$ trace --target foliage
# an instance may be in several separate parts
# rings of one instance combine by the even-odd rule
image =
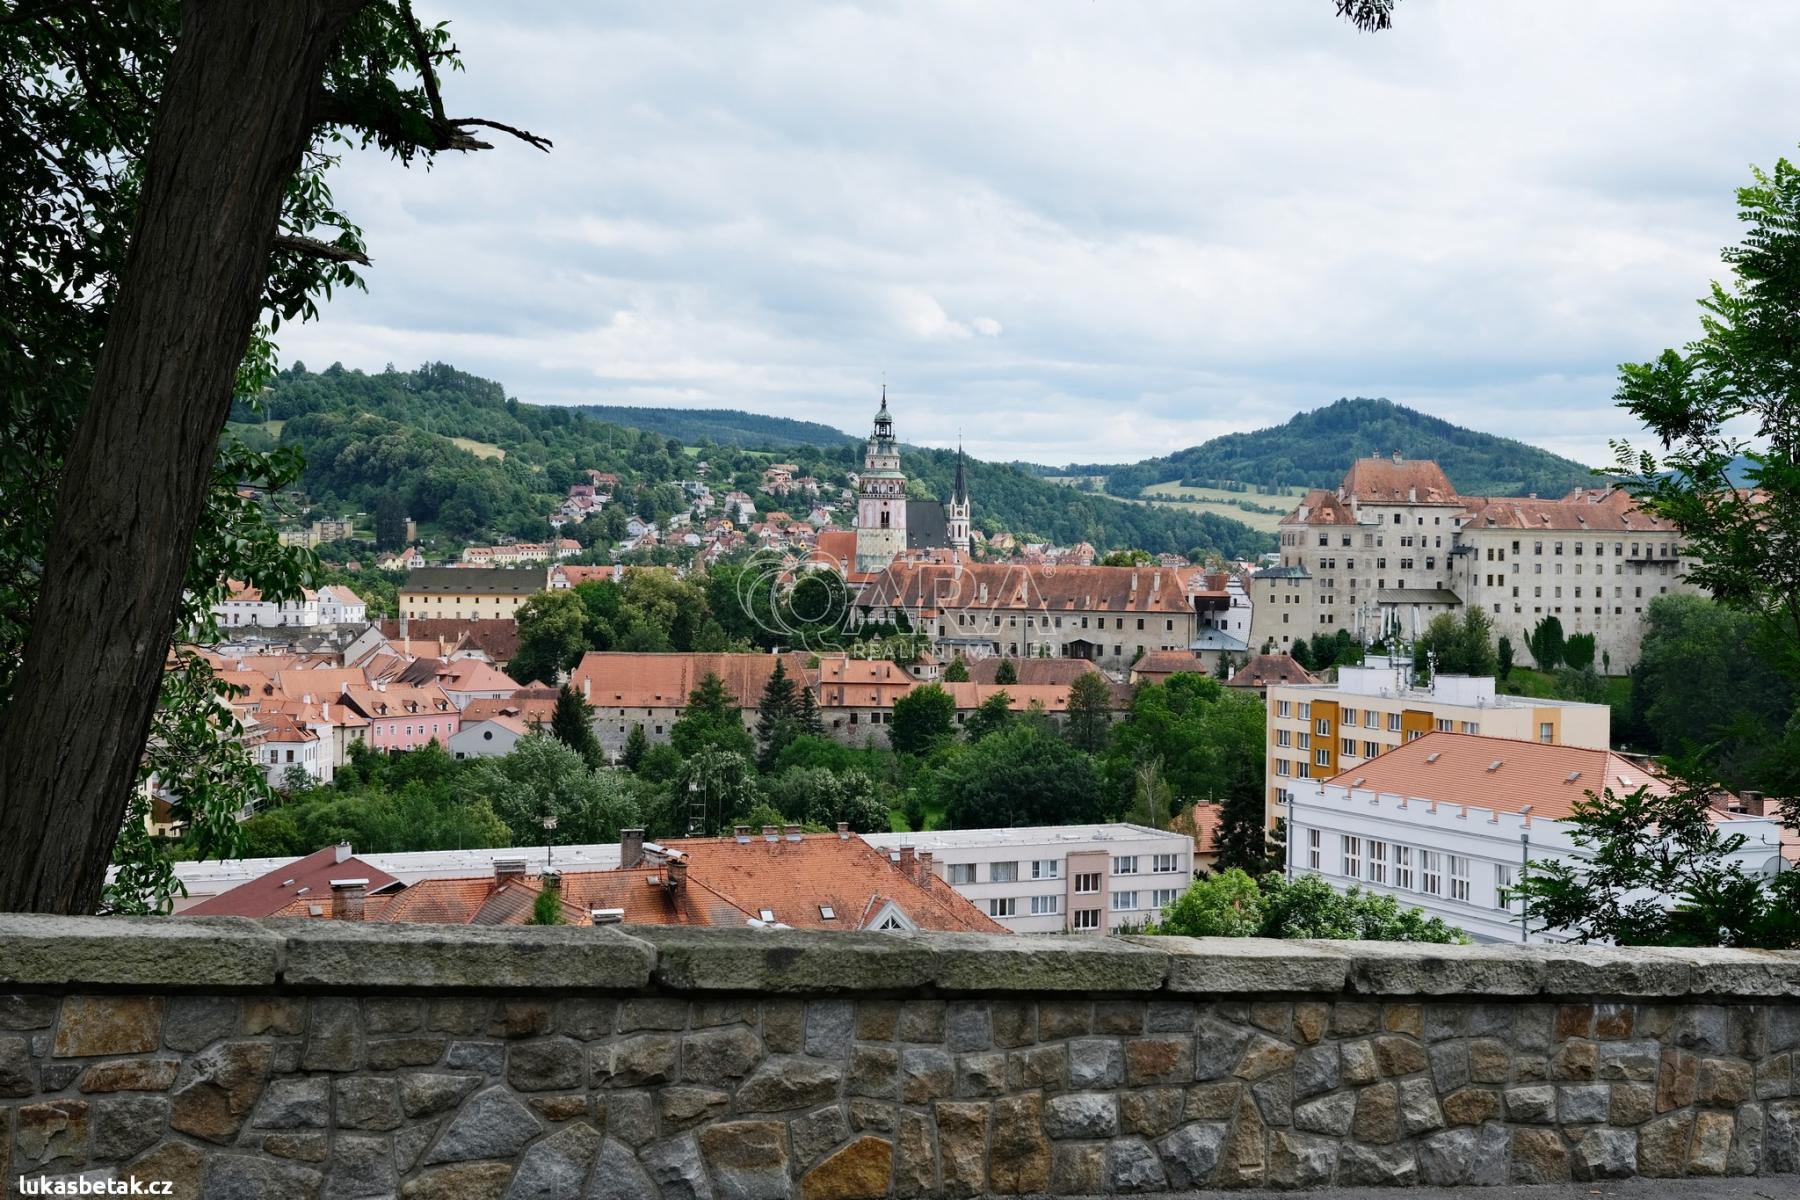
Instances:
[[[1640,658],[1634,671],[1629,728],[1646,748],[1692,760],[1730,787],[1760,790],[1777,796],[1800,793],[1794,767],[1800,756],[1793,714],[1800,708],[1800,682],[1779,668],[1778,631],[1758,616],[1699,596],[1673,594],[1655,597],[1649,605]]]
[[[622,751],[620,762],[625,769],[635,772],[639,771],[650,748],[649,742],[642,723],[633,723]]]
[[[593,727],[591,707],[566,683],[560,687],[553,712],[550,731],[556,739],[578,753],[590,769],[597,769],[604,764],[604,754]]]
[[[1136,787],[1136,766],[1149,759],[1157,759],[1180,808],[1199,800],[1263,801],[1264,709],[1261,699],[1197,673],[1182,673],[1159,684],[1138,686],[1127,719],[1115,728],[1103,766],[1109,792],[1120,806]]]
[[[965,658],[959,651],[942,673],[942,682],[970,682],[970,676]]]
[[[889,738],[895,753],[919,758],[953,736],[956,707],[953,697],[941,687],[933,684],[913,688],[894,702]]]
[[[783,661],[778,658],[759,702],[756,738],[758,745],[758,765],[766,771],[775,763],[784,749],[801,733],[798,692],[806,689],[803,684],[799,688],[787,674]]]
[[[1562,658],[1565,666],[1578,671],[1592,669],[1595,662],[1596,639],[1593,633],[1575,633],[1565,638]]]
[[[1079,823],[1101,819],[1105,813],[1093,760],[1035,722],[1024,721],[972,744],[954,744],[943,749],[913,784],[926,808],[942,808],[950,828],[974,828]]]
[[[746,730],[736,701],[717,674],[708,672],[689,695],[686,708],[670,730],[670,744],[683,759],[690,759],[704,749],[714,748],[750,758],[754,757],[755,747],[750,735]]]
[[[534,901],[532,913],[526,924],[542,926],[565,924],[560,895],[560,890],[552,884],[550,876],[546,875],[541,880],[542,886]]]
[[[818,827],[833,828],[840,822],[848,822],[852,831],[859,833],[888,830],[890,824],[889,809],[879,796],[874,782],[860,770],[852,769],[839,773],[820,767],[791,767],[778,775],[763,779],[763,790],[771,805],[781,813],[785,820]]]
[[[1088,671],[1076,677],[1070,685],[1067,712],[1067,735],[1072,744],[1086,753],[1097,754],[1105,750],[1110,734],[1113,708],[1112,691],[1105,678],[1098,671]]]
[[[618,841],[619,830],[643,824],[643,807],[636,782],[623,773],[591,770],[579,754],[555,738],[533,733],[519,740],[510,754],[497,758],[477,760],[461,779],[466,794],[487,800],[507,827],[513,845],[578,844]],[[554,818],[554,829],[546,829],[545,818]]]
[[[1010,694],[1004,691],[999,691],[992,694],[978,706],[965,722],[964,731],[966,739],[971,743],[978,742],[990,735],[1008,729],[1014,722],[1017,715],[1014,711]]]
[[[1294,416],[1280,426],[1248,433],[1229,434],[1170,455],[1123,466],[1079,464],[1067,467],[1067,474],[1105,475],[1108,493],[1135,497],[1146,487],[1176,479],[1201,486],[1210,480],[1231,480],[1266,486],[1335,487],[1344,474],[1346,447],[1393,449],[1412,459],[1436,459],[1459,490],[1472,495],[1560,495],[1575,487],[1592,485],[1591,472],[1584,466],[1520,442],[1464,429],[1384,399],[1346,399]]]
[[[1731,858],[1746,847],[1745,835],[1728,831],[1713,819],[1706,785],[1685,784],[1658,795],[1648,784],[1622,797],[1609,789],[1587,793],[1564,823],[1582,856],[1532,862],[1515,891],[1524,898],[1526,917],[1540,927],[1584,942],[1599,941],[1624,945],[1790,947],[1800,945],[1800,890],[1794,871],[1782,872],[1770,880],[1746,871]]]
[[[1197,880],[1173,902],[1164,908],[1152,932],[1170,935],[1201,937],[1258,937],[1264,924],[1264,905],[1262,893],[1255,879],[1240,869],[1228,869]]]
[[[566,677],[589,648],[587,610],[581,598],[572,589],[542,591],[530,596],[515,614],[519,637],[519,649],[507,669],[512,678],[522,683],[536,681],[553,682]]]
[[[1365,891],[1354,885],[1341,893],[1317,875],[1307,875],[1291,882],[1276,874],[1263,875],[1260,880],[1241,870],[1230,869],[1196,881],[1176,901],[1164,908],[1160,921],[1149,929],[1151,933],[1169,935],[1460,943],[1468,938],[1438,918],[1426,916],[1419,908],[1402,908],[1392,896]]]
[[[1494,649],[1492,620],[1486,610],[1476,606],[1465,606],[1461,615],[1445,613],[1434,616],[1414,646],[1414,660],[1416,667],[1432,660],[1438,673],[1484,676],[1494,676],[1497,671],[1497,660]]]
[[[715,836],[729,830],[761,800],[754,765],[748,754],[708,744],[686,757],[673,782],[668,827],[680,836]]]
[[[1498,639],[1496,659],[1497,676],[1503,683],[1510,677],[1514,664],[1514,648],[1510,636],[1503,635]]]
[[[1565,638],[1560,620],[1555,615],[1547,615],[1536,624],[1528,636],[1527,645],[1539,670],[1549,672],[1553,671],[1562,664],[1565,650]]]
[[[791,447],[827,447],[853,441],[850,434],[823,424],[772,415],[725,409],[683,409],[601,405],[582,405],[577,410],[610,424],[629,427],[706,450],[721,447],[780,449]]]
[[[1011,657],[1005,657],[997,664],[993,683],[997,685],[1014,685],[1018,683],[1018,675],[1016,665]]]
[[[1129,567],[1157,565],[1158,557],[1142,549],[1131,548],[1111,551],[1102,557],[1097,564],[1102,566]]]

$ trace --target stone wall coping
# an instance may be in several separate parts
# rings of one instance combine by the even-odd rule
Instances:
[[[1800,951],[1426,944],[1163,937],[1020,936],[650,927],[491,927],[225,918],[66,917],[0,913],[0,985],[53,989],[71,987],[257,990],[288,987],[318,991],[364,989],[558,992],[981,993],[1025,992],[1214,995],[1273,993],[1514,997],[1557,996],[1763,998],[1800,996]]]

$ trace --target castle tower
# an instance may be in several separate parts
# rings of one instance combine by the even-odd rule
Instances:
[[[965,556],[970,550],[970,502],[965,476],[963,454],[959,443],[958,456],[952,495],[946,507],[946,520],[949,540],[952,547]]]
[[[901,471],[899,453],[887,404],[884,383],[880,407],[865,452],[864,469],[860,477],[856,540],[855,568],[859,571],[878,571],[884,569],[906,549],[906,479]]]

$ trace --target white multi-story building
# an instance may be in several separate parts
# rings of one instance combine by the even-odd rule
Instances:
[[[317,594],[320,620],[327,624],[360,624],[367,621],[367,605],[352,589],[343,585],[334,584],[321,587]]]
[[[1270,684],[1266,698],[1266,723],[1268,818],[1272,824],[1292,790],[1332,777],[1433,731],[1472,734],[1605,750],[1609,745],[1611,711],[1608,705],[1498,694],[1494,678],[1441,674],[1424,687],[1412,687],[1407,663],[1371,656],[1363,666],[1338,668],[1338,681],[1327,684]]]
[[[864,834],[868,843],[897,855],[904,849],[932,856],[932,870],[994,920],[1015,933],[1105,932],[1146,924],[1188,887],[1193,877],[1193,839],[1187,835],[1126,823]]]
[[[1287,790],[1288,874],[1317,874],[1342,891],[1355,884],[1441,918],[1481,942],[1563,940],[1525,924],[1511,891],[1527,863],[1580,858],[1566,819],[1589,792],[1625,796],[1643,786],[1662,794],[1667,785],[1640,765],[1609,750],[1434,731],[1331,778]],[[1769,817],[1720,812],[1717,819],[1746,839],[1735,860],[1750,874],[1773,873],[1781,860],[1781,826]]]
[[[322,620],[318,593],[306,588],[299,599],[279,602],[264,598],[260,590],[232,579],[227,597],[214,605],[212,610],[222,628],[260,627],[316,627]]]

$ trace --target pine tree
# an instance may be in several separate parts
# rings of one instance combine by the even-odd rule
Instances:
[[[1112,692],[1106,681],[1098,671],[1089,671],[1076,678],[1070,686],[1068,701],[1068,737],[1072,744],[1089,753],[1098,753],[1105,748],[1110,729],[1112,708]]]
[[[825,726],[811,689],[801,684],[798,688],[798,701],[796,713],[796,724],[799,733],[807,736],[820,737],[825,736]]]
[[[647,736],[642,723],[637,723],[632,726],[623,750],[621,760],[624,766],[635,773],[650,748]]]
[[[970,676],[966,661],[959,651],[942,674],[942,682],[970,682]]]
[[[997,667],[994,680],[995,684],[999,685],[1018,684],[1018,676],[1015,664],[1011,658],[1007,657],[1002,659]]]
[[[597,768],[604,764],[604,756],[591,722],[591,710],[585,701],[568,685],[564,684],[559,690],[551,722],[551,734],[580,755],[590,768]]]
[[[771,769],[780,753],[797,735],[798,698],[794,681],[787,675],[783,661],[777,659],[776,666],[765,686],[759,705],[756,735],[759,748],[758,765],[765,771]]]

